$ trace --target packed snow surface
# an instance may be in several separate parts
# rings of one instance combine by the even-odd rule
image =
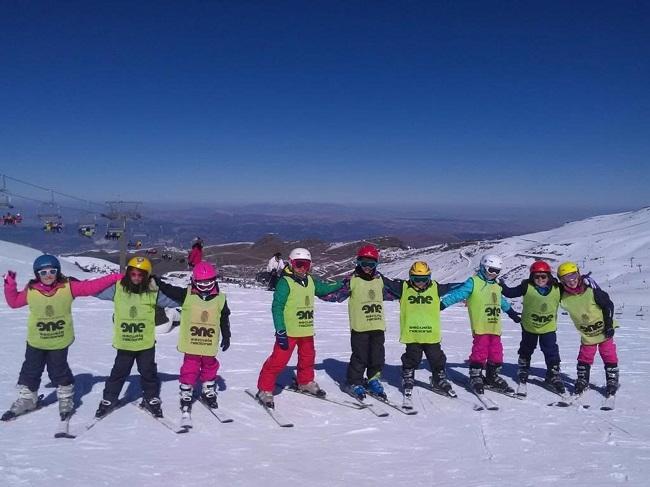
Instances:
[[[471,274],[483,249],[503,255],[508,269],[522,268],[505,277],[514,284],[535,255],[553,260],[553,265],[566,258],[576,259],[611,294],[618,308],[616,338],[621,368],[621,387],[614,412],[599,411],[602,395],[594,389],[584,399],[591,409],[548,407],[558,397],[531,384],[528,398],[522,401],[487,392],[500,406],[500,411],[473,411],[474,397],[464,389],[471,338],[466,309],[457,305],[443,312],[443,347],[448,359],[448,373],[460,398],[452,401],[417,387],[413,393],[417,416],[407,416],[391,409],[387,418],[286,392],[276,395],[276,408],[296,426],[282,429],[243,390],[255,387],[259,370],[274,344],[270,309],[272,292],[223,285],[231,310],[232,346],[221,354],[219,405],[235,419],[231,424],[220,424],[199,405],[194,406],[194,431],[178,436],[130,405],[118,410],[92,429],[73,440],[53,438],[59,413],[45,373],[41,388],[47,407],[9,423],[0,424],[0,485],[5,486],[198,486],[202,485],[245,486],[397,486],[580,486],[647,485],[650,477],[650,421],[648,417],[650,365],[647,279],[650,271],[650,218],[646,210],[632,214],[612,215],[569,224],[557,230],[437,253],[433,250],[405,255],[402,260],[381,268],[387,276],[403,275],[412,261],[425,256],[439,281],[460,281]],[[82,297],[73,303],[76,337],[68,359],[76,379],[77,412],[71,422],[71,433],[80,433],[93,416],[116,354],[111,345],[112,302]],[[316,302],[317,380],[332,398],[345,398],[336,383],[343,381],[350,353],[347,304]],[[24,355],[27,308],[12,310],[1,300],[0,309],[3,331],[0,403],[8,408],[17,395],[14,388]],[[178,374],[182,356],[176,349],[177,329],[157,336],[157,362],[162,385],[163,408],[167,418],[178,422]],[[385,384],[390,399],[400,402],[400,357],[405,347],[398,342],[399,304],[391,302],[384,307],[387,318]],[[0,241],[0,271],[17,270],[20,287],[26,283],[38,251]],[[579,337],[566,315],[560,315],[558,335],[566,383],[574,379]],[[505,378],[513,386],[520,334],[519,326],[504,317]],[[141,394],[135,367],[122,393],[131,401]],[[84,272],[66,259],[62,262],[64,273],[83,279],[99,275]],[[605,383],[602,363],[598,357],[592,371],[592,383],[599,387]],[[533,375],[544,376],[544,361],[539,349],[533,357]],[[295,363],[295,355],[279,382],[288,383]],[[417,380],[427,382],[430,372],[423,367],[417,373]]]

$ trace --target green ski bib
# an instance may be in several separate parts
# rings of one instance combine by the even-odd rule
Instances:
[[[386,329],[383,308],[383,280],[378,278],[368,281],[354,275],[350,280],[350,290],[351,294],[348,303],[348,310],[351,330],[361,332]]]
[[[560,304],[569,314],[576,328],[581,336],[581,343],[587,345],[592,345],[601,343],[606,340],[604,333],[603,311],[595,302],[593,290],[591,287],[587,287],[586,291],[579,295],[565,294],[562,298]],[[614,326],[618,326],[615,321]]]
[[[29,306],[28,329],[27,341],[30,346],[44,350],[60,350],[69,346],[74,340],[74,333],[71,309],[73,298],[70,288],[70,284],[66,282],[63,287],[58,289],[54,295],[49,297],[34,289],[29,289],[27,293],[27,302]]]
[[[285,305],[283,314],[287,335],[294,338],[303,337],[314,336],[314,311],[315,285],[312,276],[307,276],[307,286],[303,287],[292,279],[285,276],[284,278],[289,285],[289,294]]]
[[[220,316],[226,300],[225,294],[220,294],[208,301],[204,301],[198,295],[190,293],[192,288],[188,288],[187,294],[182,306],[181,319],[178,343],[177,347],[180,352],[203,356],[216,356],[220,338]]]
[[[523,298],[523,308],[521,318],[521,325],[525,331],[535,334],[543,334],[555,331],[557,330],[557,311],[560,301],[560,290],[555,286],[553,286],[550,293],[545,296],[541,295],[532,285],[528,284],[527,291]]]
[[[400,342],[404,344],[415,343],[426,344],[439,343],[441,339],[440,302],[437,285],[435,281],[424,291],[419,292],[405,281],[402,287],[402,294],[400,300]]]
[[[155,345],[155,309],[157,292],[146,292],[139,294],[125,292],[121,284],[117,283],[115,287],[114,306],[114,327],[113,346],[118,350],[136,351],[147,350]]]
[[[474,335],[482,335],[486,334],[497,335],[501,336],[501,287],[496,283],[488,283],[477,276],[473,276],[473,290],[470,296],[467,300],[467,304],[472,331]]]

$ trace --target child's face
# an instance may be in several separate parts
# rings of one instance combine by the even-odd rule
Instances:
[[[138,269],[131,269],[128,274],[130,280],[134,285],[138,285],[142,283],[145,277],[146,273]]]
[[[46,285],[52,285],[56,280],[58,272],[57,269],[50,267],[42,269],[38,270],[38,275],[41,282]]]
[[[574,289],[578,287],[580,279],[580,276],[578,272],[575,272],[568,274],[561,277],[561,280],[563,284],[567,287],[571,289]]]
[[[372,275],[377,266],[377,261],[367,258],[357,258],[357,263],[363,272],[368,275]]]

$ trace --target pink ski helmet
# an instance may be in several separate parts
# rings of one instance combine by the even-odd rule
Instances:
[[[211,280],[216,279],[218,274],[216,269],[210,262],[202,261],[197,264],[194,268],[192,274],[194,281],[198,281]]]

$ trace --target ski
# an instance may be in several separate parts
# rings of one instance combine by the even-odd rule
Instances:
[[[191,409],[181,409],[181,415],[180,426],[174,431],[178,434],[182,434],[187,433],[193,428],[193,426],[191,415]]]
[[[454,400],[465,403],[472,407],[473,411],[481,411],[485,409],[484,405],[482,403],[478,403],[462,398],[458,397],[457,393],[453,389],[449,392],[453,392],[453,396],[443,389],[433,387],[430,383],[427,383],[422,381],[416,380],[415,384],[433,393],[448,399]]]
[[[412,389],[409,389],[407,393],[406,390],[403,394],[403,396],[402,409],[407,410],[409,410],[414,409],[412,397]]]
[[[395,409],[404,414],[409,415],[414,415],[418,414],[418,411],[414,409],[407,409],[403,408],[400,404],[395,403],[391,401],[386,397],[367,391],[367,395],[384,404]]]
[[[349,394],[352,398],[356,400],[358,404],[364,408],[369,410],[375,415],[379,417],[385,417],[390,416],[388,412],[376,404],[372,404],[364,401],[366,397],[362,398],[356,395],[350,388],[347,387],[342,390]]]
[[[129,403],[145,414],[154,419],[160,424],[171,431],[175,433],[178,428],[170,421],[163,417],[156,417],[152,414],[145,408],[139,405],[140,400],[139,399],[135,401]]]
[[[245,389],[245,392],[259,405],[264,408],[264,409],[280,427],[294,427],[293,423],[286,421],[282,416],[282,415],[275,410],[268,407],[257,398],[254,392],[249,389]]]
[[[493,411],[499,410],[499,406],[496,402],[489,398],[484,396],[484,394],[476,392],[472,386],[468,384],[467,388],[480,402],[484,407],[484,408],[488,410]]]
[[[358,403],[346,400],[341,401],[325,396],[320,396],[304,391],[300,390],[292,385],[288,385],[284,386],[278,385],[280,387],[284,390],[290,391],[299,394],[328,402],[334,404],[359,410],[368,407]]]
[[[611,411],[615,409],[615,400],[616,396],[615,395],[611,395],[606,397],[605,397],[601,404],[600,409],[600,410],[605,411]]]
[[[548,404],[550,406],[563,407],[567,407],[571,406],[573,402],[571,397],[565,393],[563,394],[559,392],[549,384],[547,382],[535,379],[529,379],[529,383],[530,382],[553,394],[560,397],[562,399]]]
[[[44,407],[42,401],[45,395],[39,395],[36,404],[36,408],[17,415],[10,410],[8,410],[0,416],[0,421],[5,422],[13,421],[20,417],[22,417],[34,412],[38,411]]]
[[[527,397],[527,384],[526,382],[522,382],[518,384],[515,394],[523,398]]]
[[[222,408],[212,408],[207,405],[203,400],[199,399],[198,402],[204,406],[220,423],[230,423],[234,421],[228,414],[223,412]]]
[[[526,397],[520,396],[519,397],[513,389],[504,390],[496,388],[494,388],[486,384],[484,384],[484,389],[515,399],[522,400]]]
[[[76,438],[76,435],[72,435],[69,431],[69,427],[70,419],[73,413],[70,413],[65,416],[60,422],[56,433],[54,434],[54,438],[63,438],[72,439]]]

